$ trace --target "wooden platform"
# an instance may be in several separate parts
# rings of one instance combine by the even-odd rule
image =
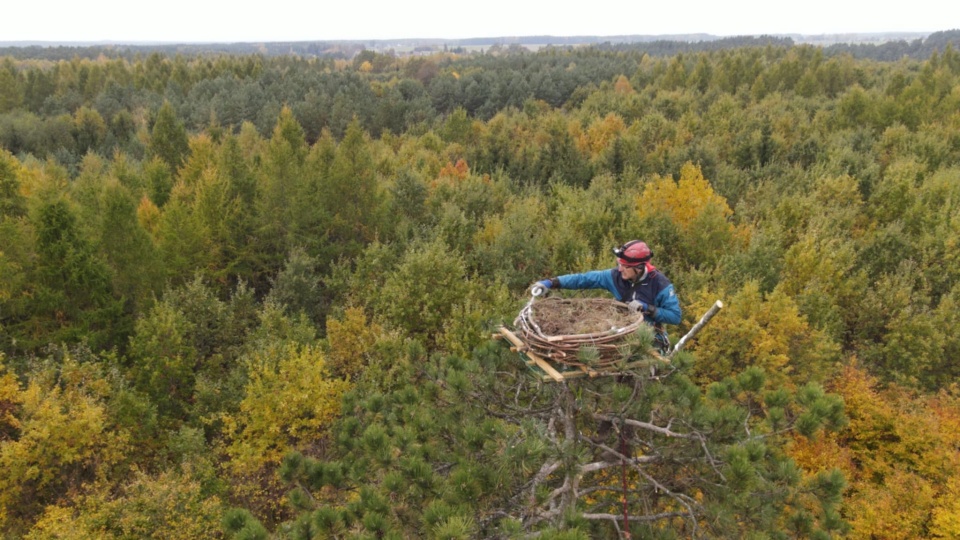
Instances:
[[[580,364],[573,365],[569,364],[556,365],[530,350],[523,341],[510,330],[505,327],[500,326],[497,334],[493,334],[493,339],[505,339],[512,344],[511,350],[525,354],[528,359],[525,363],[530,367],[538,369],[544,373],[542,380],[549,382],[563,382],[568,379],[587,377],[615,376],[623,373],[623,370],[643,367],[651,365],[650,359],[631,363],[615,368],[593,368]],[[657,355],[659,361],[670,362],[667,358]]]

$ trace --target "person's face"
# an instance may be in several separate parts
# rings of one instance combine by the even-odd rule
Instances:
[[[629,281],[634,279],[640,275],[640,266],[626,266],[618,263],[618,270],[620,273],[622,278]]]

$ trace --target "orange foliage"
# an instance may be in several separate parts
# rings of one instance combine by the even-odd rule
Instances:
[[[633,94],[634,90],[630,82],[625,76],[621,74],[616,80],[614,84],[614,90],[616,94],[625,95]]]
[[[137,208],[137,217],[138,221],[143,228],[153,236],[157,235],[156,234],[161,214],[159,209],[147,196],[143,196]]]
[[[585,133],[580,135],[579,146],[584,150],[589,151],[592,156],[596,156],[610,145],[614,139],[626,130],[626,126],[622,118],[618,115],[614,113],[609,113],[605,118],[599,119],[592,123]]]
[[[856,466],[849,449],[841,446],[838,441],[835,432],[825,431],[813,439],[809,439],[797,433],[789,448],[789,454],[803,470],[813,475],[835,469],[842,471],[847,478],[851,477]]]
[[[470,172],[467,162],[461,158],[455,164],[448,162],[445,166],[440,169],[436,179],[433,183],[433,187],[437,187],[443,185],[452,185],[467,178]]]
[[[855,467],[846,473],[851,487],[845,502],[845,514],[852,527],[850,538],[908,539],[926,537],[955,538],[960,530],[960,504],[955,503],[960,486],[960,395],[955,387],[933,396],[919,396],[896,386],[881,390],[876,379],[854,363],[846,367],[834,383],[833,390],[844,398],[850,425],[836,436],[839,450],[850,457]],[[822,451],[836,453],[838,449],[825,446]],[[819,460],[828,461],[834,458],[823,456]],[[818,458],[811,457],[808,462],[815,463]]]

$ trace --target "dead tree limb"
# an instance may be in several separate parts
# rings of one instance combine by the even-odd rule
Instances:
[[[627,418],[620,418],[613,416],[595,413],[591,416],[597,420],[606,421],[614,423],[620,423],[660,434],[667,437],[689,439],[699,439],[703,437],[698,433],[681,433],[673,431],[668,428],[663,427],[653,424]]]
[[[675,353],[679,351],[685,346],[687,342],[700,332],[705,325],[723,308],[723,303],[718,299],[713,306],[703,315],[698,323],[694,325],[688,333],[682,337],[667,355],[668,358],[672,357]]]

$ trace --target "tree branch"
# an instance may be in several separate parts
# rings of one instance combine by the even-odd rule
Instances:
[[[679,433],[667,428],[658,426],[654,424],[626,418],[619,418],[612,416],[595,413],[591,416],[598,420],[616,423],[622,422],[623,424],[658,433],[665,436],[674,438],[695,439],[703,439],[702,435],[696,432],[688,433]]]
[[[640,515],[636,516],[632,515],[628,516],[630,521],[654,521],[686,516],[688,514],[681,512],[669,512],[649,515]],[[609,520],[615,523],[619,523],[623,519],[623,515],[619,515],[604,513],[584,513],[580,516],[589,520]]]

